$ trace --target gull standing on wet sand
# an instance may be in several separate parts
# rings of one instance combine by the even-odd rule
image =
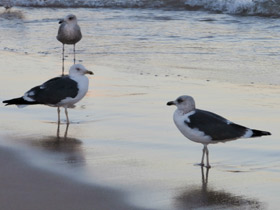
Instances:
[[[67,120],[67,124],[69,124],[68,112],[67,109],[72,107],[86,95],[88,88],[89,81],[85,74],[92,74],[94,73],[86,69],[82,64],[76,64],[71,67],[69,71],[69,75],[62,76],[51,79],[40,85],[33,88],[28,91],[21,97],[3,101],[6,105],[16,105],[21,108],[30,105],[34,105],[39,104],[57,107],[58,117],[58,125],[60,122],[60,107],[64,107]]]
[[[77,19],[75,15],[71,14],[60,20],[59,22],[60,26],[58,30],[57,39],[59,41],[63,44],[62,49],[62,75],[64,75],[64,50],[65,52],[64,46],[65,44],[72,45],[73,45],[74,61],[74,65],[76,61],[75,52],[75,44],[81,40],[82,36],[80,28],[78,24],[77,23]]]
[[[201,163],[200,164],[202,167],[204,164],[204,157],[206,152],[207,163],[206,167],[209,168],[211,167],[209,163],[209,153],[207,145],[221,142],[225,142],[242,138],[248,138],[257,137],[265,135],[271,135],[270,132],[251,129],[234,123],[214,113],[207,111],[196,109],[194,99],[190,96],[179,96],[175,101],[171,101],[167,103],[168,106],[175,105],[177,108],[174,113],[173,118],[175,124],[182,134],[190,140],[204,145]]]

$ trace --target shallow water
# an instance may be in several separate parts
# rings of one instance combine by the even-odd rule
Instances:
[[[117,189],[126,193],[128,201],[139,206],[155,209],[220,209],[226,207],[241,209],[277,209],[279,204],[278,200],[280,180],[279,131],[280,80],[278,44],[279,20],[271,18],[233,16],[224,14],[214,14],[198,11],[169,11],[145,9],[105,9],[81,8],[69,9],[47,8],[12,8],[24,17],[1,18],[0,61],[1,67],[0,100],[22,95],[27,89],[61,73],[61,45],[55,38],[58,27],[57,20],[69,13],[76,13],[83,33],[83,38],[77,45],[77,59],[96,74],[90,78],[90,90],[86,97],[73,109],[69,110],[71,123],[68,129],[67,138],[64,140],[65,123],[60,126],[60,139],[57,138],[56,109],[44,106],[37,106],[20,109],[13,107],[0,107],[1,144],[15,148],[33,165],[83,181]],[[202,176],[200,167],[193,166],[200,161],[202,145],[188,141],[178,131],[172,121],[173,107],[167,107],[165,103],[184,93],[194,96],[198,107],[218,113],[235,122],[251,127],[270,131],[274,135],[252,140],[239,140],[224,144],[210,145],[210,161],[213,167],[209,172],[208,183],[206,183],[206,174]],[[67,45],[67,69],[72,63],[72,47]]]
[[[183,77],[209,79],[247,84],[256,83],[279,85],[279,46],[275,43],[279,42],[279,19],[269,18],[234,16],[219,14],[212,14],[196,11],[169,11],[144,9],[79,9],[21,8],[19,12],[23,13],[24,19],[1,19],[2,25],[1,42],[2,52],[8,52],[31,55],[35,54],[50,58],[60,56],[61,48],[60,43],[55,39],[58,26],[57,20],[69,13],[74,12],[78,17],[83,33],[83,39],[77,44],[78,58],[86,63],[92,62],[96,65],[104,65],[125,72],[140,74],[148,74],[164,76],[175,76],[179,75]],[[67,51],[72,54],[72,46],[67,46]],[[68,62],[70,66],[73,58],[69,54]]]

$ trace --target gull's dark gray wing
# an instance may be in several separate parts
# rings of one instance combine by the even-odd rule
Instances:
[[[73,98],[77,96],[78,92],[79,91],[77,82],[69,78],[69,76],[61,76],[63,77],[58,77],[51,79],[39,86],[37,86],[29,90],[29,91],[24,95],[40,104],[43,104],[54,105],[66,98],[69,97]]]
[[[197,109],[193,115],[189,116],[189,121],[185,121],[185,125],[186,123],[190,128],[194,129],[198,129],[198,130],[203,132],[207,135],[211,137],[213,141],[233,140],[243,136],[246,133],[247,129],[246,127],[233,123],[222,117],[214,113],[202,110]]]

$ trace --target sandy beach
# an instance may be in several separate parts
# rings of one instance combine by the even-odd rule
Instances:
[[[77,46],[77,59],[90,70],[94,72],[94,76],[89,76],[90,86],[86,97],[73,109],[69,109],[70,127],[66,127],[64,114],[57,138],[57,113],[55,108],[44,106],[30,106],[22,109],[12,106],[0,106],[0,133],[1,189],[0,208],[9,210],[26,209],[156,209],[164,210],[183,209],[277,209],[279,205],[280,184],[279,127],[279,72],[275,68],[278,64],[275,57],[263,57],[263,62],[256,59],[250,46],[262,46],[259,39],[243,40],[250,58],[245,57],[245,53],[229,61],[230,50],[237,56],[241,46],[230,48],[227,39],[223,42],[219,36],[217,51],[207,54],[208,45],[201,41],[198,48],[197,40],[171,37],[165,24],[169,24],[176,29],[179,23],[188,19],[167,19],[173,15],[172,11],[129,10],[96,10],[81,8],[76,8],[74,12],[80,19],[80,24],[84,32],[83,40]],[[19,8],[25,16],[23,20],[3,20],[3,37],[0,52],[1,79],[0,86],[0,101],[21,95],[32,87],[60,74],[61,70],[61,45],[54,39],[58,26],[56,18],[72,12],[72,9],[32,8]],[[270,131],[273,136],[251,139],[243,139],[209,146],[212,167],[209,171],[196,165],[200,162],[202,145],[187,140],[175,127],[172,117],[175,107],[169,107],[165,104],[183,94],[191,95],[195,98],[197,107],[217,113],[235,122],[252,128]],[[222,24],[190,19],[198,24],[197,29],[211,23],[211,27],[220,28]],[[250,19],[226,16],[240,22],[231,21],[235,30],[241,21],[254,22]],[[150,34],[146,35],[149,24],[154,24],[154,31],[163,31],[158,37]],[[72,65],[71,46],[67,50],[66,69]],[[188,53],[182,54],[185,49],[179,48],[181,41],[188,44]],[[215,16],[218,22],[220,16],[223,22],[225,15],[206,14]],[[269,47],[276,40],[264,41]],[[226,34],[221,28],[216,34]],[[244,37],[237,36],[236,42]],[[211,58],[214,64],[210,69]],[[241,31],[245,34],[246,30],[242,27]],[[208,44],[215,47],[211,40]],[[51,11],[54,17],[48,17]],[[277,50],[271,46],[270,51]],[[173,52],[168,54],[166,48]],[[159,18],[166,17],[163,22]],[[252,34],[258,33],[252,29]],[[253,72],[259,67],[259,72]],[[144,19],[151,16],[149,20]]]
[[[120,192],[116,192],[103,188],[77,182],[63,176],[56,175],[52,173],[32,167],[24,161],[22,161],[21,157],[17,155],[15,151],[3,147],[0,148],[1,170],[0,176],[1,182],[1,194],[0,205],[1,209],[6,209],[15,210],[20,209],[24,210],[65,209],[71,209],[75,210],[80,209],[127,209],[138,209],[128,205],[124,201],[124,197]]]
[[[2,124],[2,143],[16,149],[24,160],[24,165],[18,156],[2,148],[2,156],[4,176],[14,178],[7,183],[14,183],[8,187],[10,193],[22,196],[21,191],[31,184],[29,193],[37,195],[46,203],[44,207],[49,208],[46,197],[54,193],[61,193],[62,198],[56,201],[58,205],[63,205],[63,198],[67,199],[72,196],[84,199],[85,209],[100,205],[104,210],[117,203],[121,207],[116,209],[134,209],[125,205],[125,201],[142,209],[185,209],[206,207],[217,209],[228,206],[232,208],[273,209],[278,205],[279,161],[278,150],[275,146],[279,133],[276,113],[279,102],[277,95],[279,91],[277,87],[250,85],[240,85],[192,79],[138,75],[129,75],[122,73],[116,73],[111,69],[99,66],[95,72],[96,76],[89,81],[93,83],[86,98],[74,109],[69,109],[69,115],[72,122],[69,126],[66,139],[64,140],[65,124],[60,125],[60,139],[57,139],[56,110],[49,107],[39,106],[20,109],[9,107],[1,107],[1,113],[5,120]],[[198,106],[211,110],[218,110],[221,114],[234,121],[256,128],[261,128],[274,133],[271,137],[248,140],[241,140],[210,146],[210,160],[213,167],[209,172],[209,179],[205,186],[200,167],[194,165],[200,161],[202,145],[190,142],[178,132],[172,120],[173,109],[166,106],[166,102],[173,99],[178,93],[183,94],[185,90],[197,96]],[[81,189],[77,195],[70,189]],[[261,119],[255,115],[259,112],[264,114]],[[96,197],[99,202],[95,203],[96,194],[100,195],[101,191],[102,197]],[[18,87],[24,86],[25,81],[19,82]],[[56,184],[49,186],[49,179]],[[10,95],[9,91],[4,91],[4,95]],[[37,202],[32,204],[36,210]],[[14,88],[11,92],[20,92]],[[61,192],[56,189],[67,189]],[[22,55],[17,58],[23,60]],[[106,187],[104,189],[94,185]],[[71,201],[66,204],[72,206]],[[36,179],[33,177],[46,177]],[[37,116],[34,112],[41,113]],[[184,90],[180,89],[184,84]],[[9,166],[15,164],[15,168]],[[89,187],[86,183],[91,183]]]

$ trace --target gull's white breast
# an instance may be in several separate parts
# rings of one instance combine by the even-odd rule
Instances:
[[[71,79],[77,82],[78,86],[78,93],[76,97],[72,98],[73,97],[68,97],[63,100],[59,103],[58,102],[57,106],[71,107],[72,106],[83,98],[86,94],[88,90],[89,82],[88,78],[86,76],[82,75],[79,75],[75,76],[70,76],[70,80]]]
[[[196,128],[190,128],[185,122],[185,121],[190,122],[189,116],[195,114],[195,111],[192,111],[186,114],[183,113],[177,109],[174,113],[173,118],[175,124],[182,134],[186,137],[192,141],[200,143],[205,144],[211,143],[211,137],[205,134],[204,132],[200,131]]]

